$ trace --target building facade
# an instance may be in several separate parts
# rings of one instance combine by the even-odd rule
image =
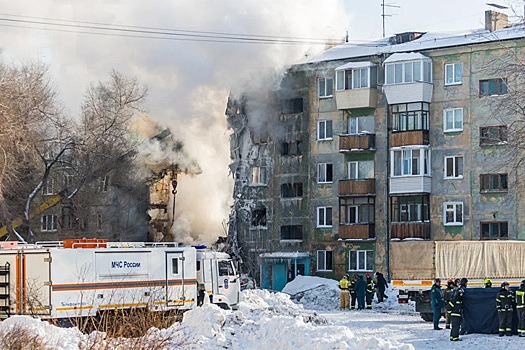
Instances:
[[[290,67],[279,88],[263,100],[251,105],[252,95],[230,99],[226,113],[232,130],[232,172],[235,177],[234,205],[230,222],[230,234],[250,273],[260,278],[262,287],[279,290],[298,274],[309,274],[338,279],[343,273],[389,272],[389,249],[392,241],[441,240],[525,239],[522,217],[525,213],[520,182],[519,154],[514,146],[519,138],[518,121],[525,119],[514,106],[521,87],[519,59],[525,54],[525,32],[522,25],[509,26],[505,15],[492,11],[485,13],[486,28],[455,36],[416,32],[404,33],[362,46],[343,44],[326,51],[310,61]],[[265,141],[259,144],[257,136],[263,124]],[[264,169],[264,182],[253,182],[257,174],[262,178],[260,169]],[[265,118],[265,123],[253,123],[256,118]],[[264,221],[257,219],[264,211]]]

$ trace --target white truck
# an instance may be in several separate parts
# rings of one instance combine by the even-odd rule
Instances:
[[[519,286],[521,281],[525,278],[525,266],[522,261],[525,256],[525,241],[490,241],[426,241],[390,242],[390,274],[393,289],[398,291],[398,302],[407,303],[409,299],[416,302],[416,311],[420,313],[422,318],[427,321],[432,321],[432,310],[430,304],[430,290],[436,277],[443,281],[441,286],[445,289],[447,280],[466,277],[469,281],[468,287],[483,287],[483,281],[487,278],[491,279],[494,287],[499,287],[503,281],[507,281],[512,286]]]
[[[92,316],[103,310],[133,308],[147,308],[152,311],[184,310],[193,308],[202,303],[210,302],[225,308],[235,308],[239,302],[240,280],[229,254],[193,247],[180,247],[176,244],[150,243],[114,243],[96,239],[82,239],[57,242],[42,242],[34,244],[19,244],[15,242],[1,242],[0,247],[0,318],[12,315],[31,315],[46,319],[59,319]]]

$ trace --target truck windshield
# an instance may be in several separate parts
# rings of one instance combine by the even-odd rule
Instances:
[[[232,276],[235,274],[234,271],[231,261],[225,260],[223,260],[218,262],[219,274],[221,276]]]

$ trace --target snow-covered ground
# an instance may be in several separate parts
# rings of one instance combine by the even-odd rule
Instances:
[[[286,286],[283,293],[273,293],[263,290],[248,290],[242,292],[242,300],[238,310],[230,311],[223,310],[213,305],[207,305],[185,313],[182,322],[173,324],[169,329],[152,329],[147,336],[147,341],[158,339],[169,339],[164,349],[269,349],[273,350],[290,349],[475,349],[523,349],[525,340],[516,336],[500,338],[495,335],[483,335],[475,334],[462,336],[462,342],[449,342],[449,330],[434,331],[431,324],[423,321],[413,310],[413,305],[398,305],[394,294],[390,292],[390,297],[383,304],[374,304],[374,310],[338,311],[339,293],[336,281],[315,277],[299,277]],[[83,334],[74,328],[58,328],[45,322],[27,317],[15,316],[0,323],[0,339],[10,329],[26,328],[31,334],[38,335],[47,349],[78,349],[93,348],[102,349],[105,344],[109,348],[122,349],[131,348],[123,341],[103,340],[100,347],[90,347],[94,339],[103,339],[103,334]]]

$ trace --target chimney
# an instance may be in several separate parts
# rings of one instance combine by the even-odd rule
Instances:
[[[506,28],[508,25],[508,15],[495,11],[491,10],[487,10],[486,12],[485,10],[485,29],[491,32],[501,29]]]

